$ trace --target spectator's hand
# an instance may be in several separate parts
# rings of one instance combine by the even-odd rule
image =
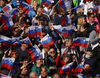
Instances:
[[[52,9],[53,11],[55,8],[55,6],[53,6]]]
[[[100,34],[98,35],[99,37],[100,39]]]
[[[49,67],[50,71],[52,69],[56,69],[53,67]]]
[[[60,57],[60,51],[61,50],[57,49],[57,52]]]
[[[39,48],[41,45],[41,43],[39,43],[38,46]]]
[[[22,69],[26,67],[28,65],[22,65],[20,69]]]

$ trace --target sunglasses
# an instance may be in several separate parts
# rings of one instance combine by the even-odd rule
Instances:
[[[44,60],[42,58],[38,60]]]
[[[49,52],[51,53],[55,53],[55,51],[51,51],[53,52]]]

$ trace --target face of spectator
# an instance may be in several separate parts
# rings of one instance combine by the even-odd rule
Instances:
[[[41,59],[36,60],[36,63],[41,64],[43,64],[43,58],[39,58]]]
[[[94,21],[94,15],[92,15],[89,17],[89,21],[95,22]]]
[[[55,74],[54,78],[62,78],[57,74]]]
[[[76,56],[74,54],[72,58],[73,58],[73,61],[76,61]]]
[[[88,51],[86,51],[86,54],[89,56],[93,55],[92,54],[92,52]]]
[[[69,57],[65,57],[64,60],[65,64],[66,63],[69,61]]]
[[[41,76],[46,77],[47,75],[47,69],[44,67],[43,67],[40,73],[41,73]]]
[[[23,14],[23,11],[20,7],[19,9],[19,13],[22,14]]]
[[[38,14],[39,16],[44,12],[43,8],[38,8],[37,12],[37,16]]]
[[[42,39],[45,35],[44,31],[41,36]]]
[[[22,44],[22,47],[26,49],[27,47],[28,49],[28,44]]]
[[[72,45],[72,40],[70,38],[67,42],[66,40],[66,46],[69,47]]]
[[[15,52],[12,57],[15,58],[17,58],[18,54]]]
[[[37,6],[38,5],[37,0],[34,0],[33,3],[34,6]]]
[[[31,72],[30,74],[30,78],[38,78],[38,76],[35,72]]]
[[[28,59],[26,59],[20,63],[24,64],[22,65],[27,65],[28,63]]]
[[[19,32],[19,28],[16,28],[13,32],[14,36],[15,35]]]
[[[26,75],[27,73],[27,68],[26,67],[22,69],[21,74]]]
[[[4,1],[2,0],[0,0],[0,6],[3,7],[4,3]]]
[[[90,70],[90,65],[89,64],[85,64],[83,68],[85,72],[89,72]]]
[[[53,57],[55,57],[56,52],[55,51],[53,48],[49,50],[49,54]]]
[[[65,9],[63,8],[61,8],[59,12],[61,15],[65,15]]]

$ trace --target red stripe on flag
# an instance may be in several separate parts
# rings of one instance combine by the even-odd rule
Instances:
[[[60,1],[58,2],[61,7],[62,5],[62,0],[58,0]]]
[[[13,66],[10,65],[6,63],[2,63],[2,67],[9,68],[7,69],[12,69]]]
[[[44,2],[43,3],[42,1],[41,6],[45,5],[47,7],[50,5]]]
[[[73,42],[72,45],[78,46],[87,47],[89,45],[87,44],[77,42]]]
[[[19,5],[19,9],[20,8],[26,13],[28,13],[30,11],[21,5]]]
[[[49,46],[53,44],[54,44],[54,40],[51,40],[50,42],[43,44],[44,48],[45,46]]]
[[[66,32],[65,33],[64,31],[63,36],[68,36],[70,34]]]
[[[8,10],[5,6],[3,9],[5,11],[9,10],[9,8]]]
[[[61,20],[61,24],[62,26],[65,25],[65,18],[64,16]]]
[[[5,23],[3,26],[4,30],[7,30],[8,28],[7,24]]]
[[[3,45],[9,47],[13,45],[9,43],[2,42]]]

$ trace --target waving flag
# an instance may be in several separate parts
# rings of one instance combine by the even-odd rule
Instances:
[[[75,40],[74,38],[72,44],[76,46],[88,47],[86,46],[88,46],[89,38],[79,37],[78,36]]]
[[[67,15],[65,15],[61,20],[61,24],[62,26],[68,24],[72,23],[71,22],[70,15],[65,16]]]
[[[20,43],[18,44],[27,44],[32,45],[28,37],[27,37],[24,39],[20,40]]]
[[[31,57],[32,61],[33,61],[39,58],[39,56],[41,52],[41,50],[37,47],[39,46],[35,45],[30,49],[28,51],[30,55],[31,53]]]
[[[10,3],[4,7],[3,10],[5,12],[9,10],[12,10],[13,9]]]
[[[77,77],[80,78],[88,78],[86,76],[82,74],[78,74]]]
[[[5,46],[11,47],[10,46],[14,43],[10,40],[13,40],[11,38],[1,35],[0,36],[0,42]]]
[[[97,32],[98,36],[100,33],[100,27],[99,23],[98,23],[95,28]]]
[[[2,62],[2,67],[4,67],[8,69],[12,69],[14,61],[15,61],[15,58],[7,58],[3,57]]]
[[[65,73],[69,74],[71,73],[71,69],[74,62],[70,62],[72,63],[69,63],[60,68],[60,74],[64,72],[67,72]]]
[[[76,68],[75,71],[75,73],[80,74],[82,70],[84,63],[85,62],[81,62]]]
[[[21,39],[23,38],[21,37],[13,37],[12,39],[13,45],[17,45],[21,43],[20,40]]]
[[[14,24],[12,20],[13,19],[10,19],[4,24],[3,25],[4,30],[6,30],[13,26]]]
[[[0,78],[11,78],[13,77],[3,74],[5,73],[0,72]]]
[[[54,44],[54,39],[53,41],[52,37],[48,36],[50,35],[48,34],[43,38],[42,38],[40,42],[41,42],[41,43],[45,48],[45,46],[49,46]]]
[[[33,37],[39,35],[37,36],[41,36],[41,26],[30,26],[32,27],[28,27],[28,37]]]
[[[64,36],[67,36],[74,30],[75,26],[69,26],[67,27],[62,27],[62,32]]]
[[[84,5],[79,5],[75,7],[73,8],[75,9],[82,8],[83,6]]]
[[[32,5],[29,4],[25,2],[23,2],[19,5],[19,9],[20,8],[26,13],[27,13],[32,9]]]
[[[42,0],[41,2],[41,6],[45,5],[47,7],[52,3],[54,3],[54,1],[52,0]]]
[[[33,18],[32,21],[32,25],[35,26],[35,22]]]
[[[59,2],[58,2],[60,6],[64,6],[62,7],[66,9],[68,5],[67,0],[59,0]]]
[[[95,6],[92,10],[92,13],[97,13],[98,9],[100,6],[99,4],[99,6]]]
[[[61,27],[61,25],[54,25],[53,27],[55,32],[56,31],[57,33],[61,33],[62,32]]]

